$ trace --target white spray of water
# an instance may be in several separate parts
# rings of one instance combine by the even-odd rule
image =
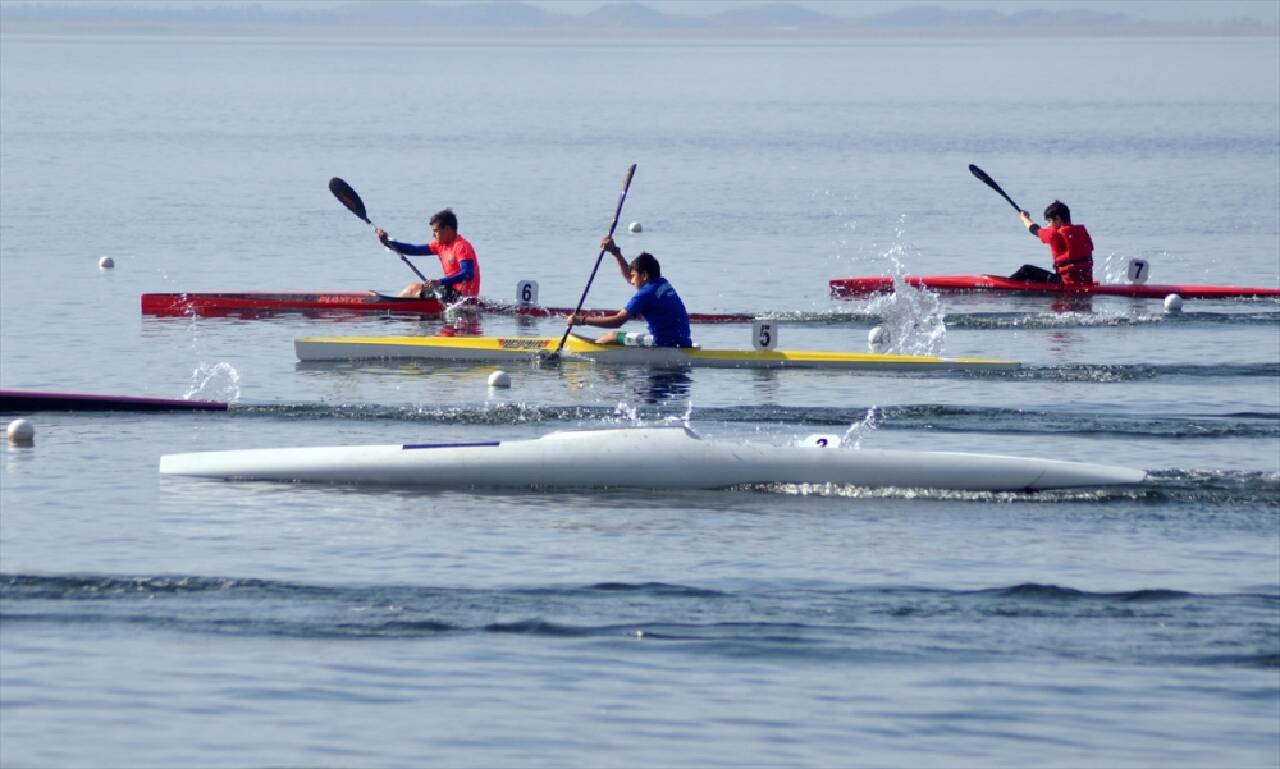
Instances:
[[[859,448],[863,438],[876,430],[877,426],[877,414],[876,407],[872,406],[867,411],[863,419],[851,425],[841,439],[841,447],[851,447],[855,449]]]
[[[877,294],[868,301],[867,308],[869,312],[880,315],[882,319],[880,326],[888,332],[889,342],[884,352],[919,355],[936,355],[941,352],[946,335],[945,314],[940,298],[936,293],[908,285],[904,279],[907,272],[906,264],[919,254],[905,242],[906,215],[899,218],[895,233],[895,242],[882,256],[887,257],[893,265],[894,292],[887,294]]]
[[[211,366],[202,362],[192,373],[191,386],[183,397],[187,399],[195,398],[230,401],[238,401],[240,394],[240,375],[230,363],[220,362]]]
[[[475,311],[471,304],[470,299],[464,296],[459,298],[452,303],[445,304],[442,311],[442,318],[445,323],[452,324],[458,322],[459,319],[463,317],[463,313],[467,313]]]
[[[684,413],[681,418],[681,424],[687,429],[692,431],[693,427],[691,419],[693,410],[692,397],[686,403],[686,408]]]
[[[633,406],[623,400],[615,405],[613,417],[619,423],[628,423],[639,428],[644,426],[649,422],[641,415],[639,406]],[[691,399],[686,402],[684,412],[678,416],[663,416],[658,422],[663,425],[680,425],[693,432],[692,418],[693,406]]]
[[[615,406],[614,414],[617,419],[624,422],[630,422],[636,424],[640,423],[639,411],[637,407],[632,406],[623,400]]]

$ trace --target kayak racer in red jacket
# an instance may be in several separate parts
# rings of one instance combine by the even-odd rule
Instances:
[[[445,294],[444,299],[451,301],[459,297],[474,297],[479,295],[480,285],[480,274],[477,256],[471,244],[457,232],[457,217],[452,210],[446,208],[432,216],[429,222],[435,238],[428,244],[411,244],[392,240],[385,231],[379,228],[375,230],[375,234],[381,243],[397,253],[412,256],[436,255],[440,261],[444,277],[438,280],[429,280],[424,283],[412,283],[401,292],[400,297],[420,298],[433,289],[442,288]]]
[[[1027,211],[1019,211],[1021,220],[1028,231],[1050,247],[1054,270],[1050,272],[1034,265],[1023,265],[1010,279],[1088,286],[1093,284],[1093,243],[1087,229],[1082,225],[1072,224],[1069,206],[1055,199],[1043,212],[1048,226],[1042,227],[1034,222]]]

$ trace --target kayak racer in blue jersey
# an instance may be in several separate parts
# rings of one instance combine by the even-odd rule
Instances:
[[[644,251],[629,263],[624,258],[620,249],[609,235],[601,240],[601,247],[613,255],[624,278],[637,289],[625,308],[612,315],[588,317],[579,312],[568,318],[569,325],[587,325],[614,329],[622,327],[628,320],[641,319],[646,320],[653,346],[668,347],[692,347],[689,319],[685,306],[673,287],[661,274],[660,264],[652,254]],[[626,337],[624,332],[603,335],[595,341],[600,344],[624,344]]]

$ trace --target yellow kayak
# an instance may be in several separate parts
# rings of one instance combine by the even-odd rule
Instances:
[[[577,335],[570,335],[560,353],[562,360],[634,366],[774,369],[789,368],[853,370],[993,370],[1018,368],[1021,363],[1011,360],[980,358],[957,358],[862,352],[853,352],[717,349],[634,346],[601,344]],[[517,363],[550,356],[560,343],[559,337],[307,337],[294,339],[299,361],[388,360],[451,361]]]

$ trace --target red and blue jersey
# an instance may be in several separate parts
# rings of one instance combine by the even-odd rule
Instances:
[[[477,256],[473,247],[466,239],[457,234],[447,246],[436,241],[423,245],[417,245],[388,240],[387,245],[398,253],[411,256],[434,255],[439,259],[443,273],[442,285],[451,287],[462,296],[478,296],[480,289],[480,273]]]

